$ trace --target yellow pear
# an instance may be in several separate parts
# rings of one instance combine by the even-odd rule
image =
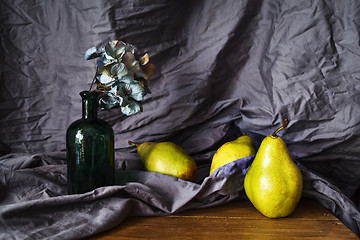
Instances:
[[[286,127],[288,123],[287,119],[285,119],[284,124],[272,134],[263,139],[254,160],[246,174],[244,182],[244,188],[247,196],[257,210],[267,217],[272,218],[279,218],[289,216],[295,209],[300,199],[302,193],[303,181],[301,171],[292,159],[286,145],[282,139],[276,135],[280,130]]]
[[[233,141],[229,142],[227,142],[220,147],[216,152],[213,157],[211,164],[210,170],[210,174],[218,168],[236,160],[242,158],[255,155],[257,153],[256,152],[252,138],[244,134],[243,135]]]
[[[137,147],[137,151],[141,161],[144,165],[145,170],[150,171],[156,172],[180,178],[190,181],[195,181],[197,169],[196,161],[188,155],[181,147],[171,142],[162,142],[158,143],[150,142],[145,142],[141,144],[137,144],[133,142],[129,141],[129,144]]]

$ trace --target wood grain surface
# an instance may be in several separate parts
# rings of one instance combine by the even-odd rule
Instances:
[[[270,219],[265,217],[255,209],[249,201],[245,200],[241,200],[210,208],[188,210],[179,214],[160,217],[129,217],[116,228],[89,238],[89,240],[141,239],[193,239],[219,239],[223,240],[228,239],[275,239],[279,240],[286,239],[335,239],[339,240],[354,239],[360,239],[352,232],[330,212],[320,204],[314,200],[306,199],[302,199],[294,213],[288,217],[279,219]]]

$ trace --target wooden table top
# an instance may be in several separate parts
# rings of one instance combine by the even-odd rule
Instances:
[[[334,239],[338,240],[355,239],[360,239],[330,212],[315,200],[306,199],[302,199],[294,213],[287,218],[275,219],[266,218],[255,209],[248,200],[241,200],[228,203],[224,205],[209,208],[188,210],[178,214],[159,217],[129,217],[116,228],[87,239],[92,240],[138,239],[144,238],[151,239],[180,239],[184,240],[189,239],[219,239],[223,240],[230,239],[274,239],[278,240],[299,239]]]

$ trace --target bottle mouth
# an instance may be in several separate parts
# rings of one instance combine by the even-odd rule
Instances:
[[[79,95],[83,98],[86,97],[84,98],[91,97],[98,97],[99,93],[96,91],[83,91],[79,93],[81,94]]]
[[[82,99],[82,118],[85,119],[90,120],[97,119],[98,99],[99,93],[95,91],[83,91],[79,93]]]
[[[81,94],[80,95],[82,99],[82,100],[95,101],[97,101],[99,96],[99,92],[95,91],[83,91],[79,93]]]

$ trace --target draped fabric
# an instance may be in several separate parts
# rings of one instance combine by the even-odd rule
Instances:
[[[253,157],[241,159],[216,171],[210,177],[208,173],[213,153],[225,142],[233,140],[244,132],[253,138],[258,149],[263,138],[280,126],[286,117],[290,124],[279,134],[286,143],[293,158],[301,167],[304,179],[303,195],[318,200],[356,234],[360,235],[359,195],[360,191],[360,73],[360,3],[356,1],[273,1],[267,0],[211,1],[154,1],[142,0],[110,1],[60,0],[36,1],[0,0],[0,204],[0,239],[63,239],[77,239],[95,234],[120,224],[127,216],[149,216],[170,214],[193,208],[213,206],[247,198],[243,190],[243,178]],[[85,51],[92,46],[101,47],[104,43],[116,39],[136,45],[140,53],[148,53],[157,70],[148,83],[152,93],[144,97],[143,112],[126,117],[117,109],[99,112],[100,117],[112,125],[115,133],[117,184],[80,195],[66,195],[66,178],[65,132],[70,123],[81,117],[81,103],[79,92],[89,89],[95,70],[95,62],[83,60]],[[194,183],[155,173],[144,171],[134,147],[128,145],[128,140],[140,143],[146,141],[158,142],[170,141],[179,145],[197,161],[199,175]]]

